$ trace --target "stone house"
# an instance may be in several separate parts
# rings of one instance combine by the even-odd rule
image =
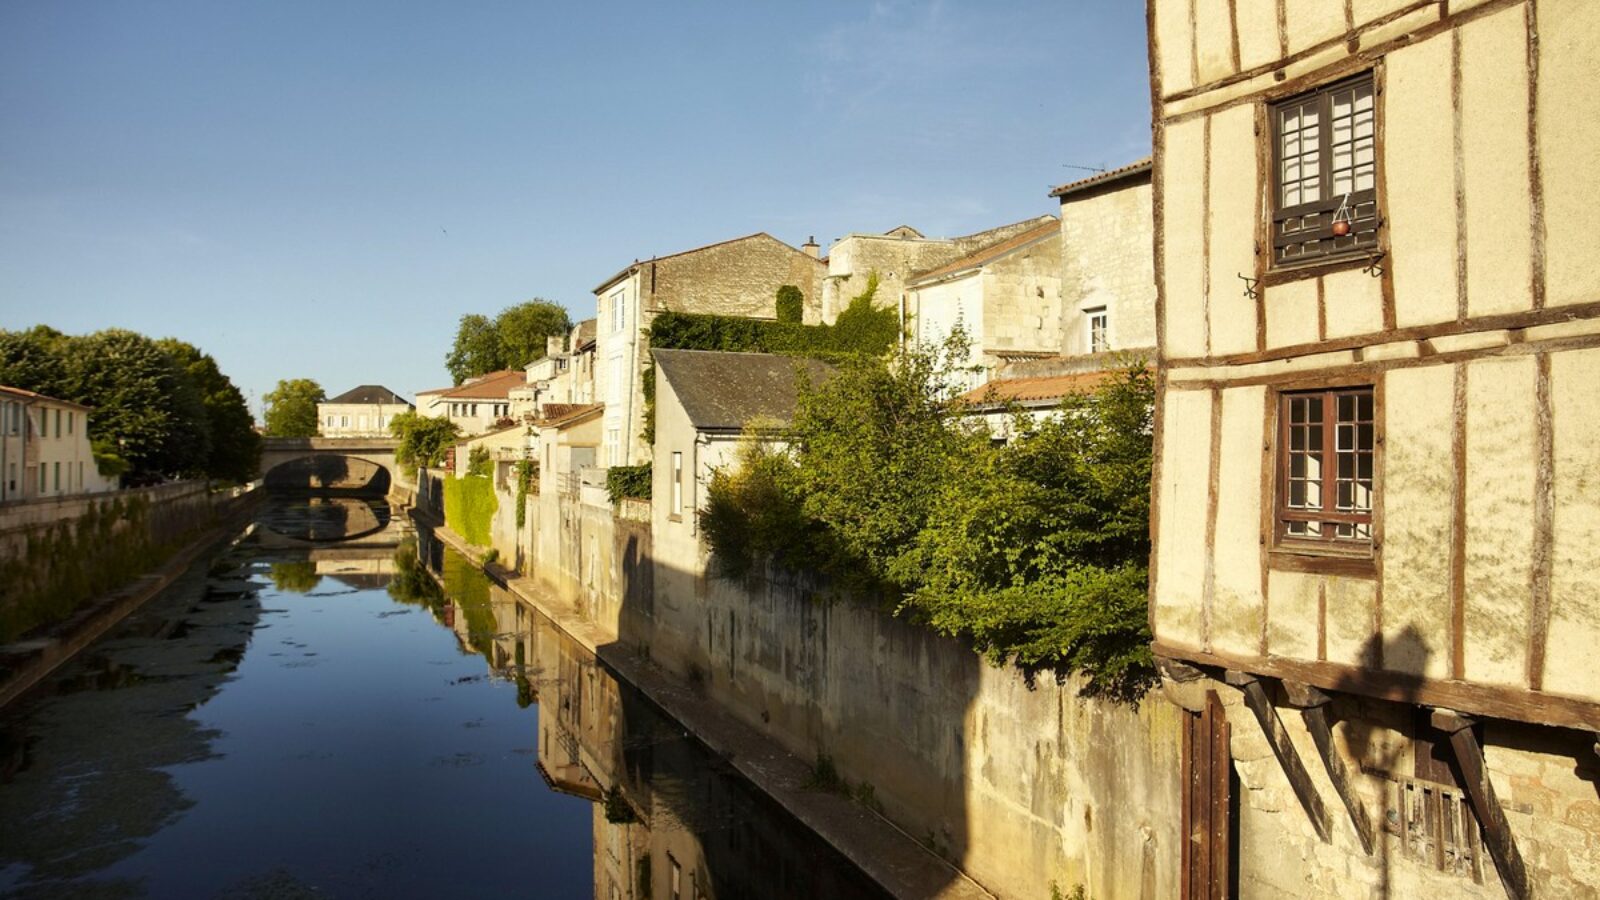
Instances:
[[[0,503],[116,490],[116,480],[100,475],[94,460],[88,432],[89,407],[14,387],[0,386]]]
[[[653,351],[657,372],[657,420],[653,462],[652,533],[656,560],[681,572],[702,571],[706,561],[699,537],[697,513],[704,508],[707,487],[715,470],[735,464],[740,443],[750,429],[776,434],[793,419],[801,376],[818,383],[833,370],[827,364],[814,360],[766,354],[661,349]]]
[[[476,435],[502,427],[511,416],[511,392],[526,385],[526,373],[522,370],[502,370],[467,380],[457,387],[417,392],[417,413],[436,418],[448,418],[458,426],[464,435]]]
[[[546,417],[545,408],[550,405],[586,405],[593,402],[593,391],[596,319],[589,319],[576,324],[566,336],[552,336],[548,339],[546,355],[525,366],[525,384],[509,391],[512,418],[521,421],[532,421]]]
[[[1058,187],[1050,194],[1060,200],[1062,285],[1060,353],[1071,356],[1119,351],[1145,351],[1152,356],[1156,345],[1153,237],[1152,160],[1147,158]]]
[[[645,405],[642,377],[648,360],[647,333],[655,314],[666,311],[775,319],[775,294],[782,285],[798,286],[805,299],[805,321],[820,320],[818,305],[825,266],[816,256],[815,244],[798,250],[765,233],[756,234],[628,265],[594,289],[598,313],[594,400],[605,404],[603,465],[642,463],[651,455],[643,436]]]
[[[1062,325],[1061,282],[1062,228],[1054,218],[1048,217],[1037,225],[906,279],[905,322],[911,338],[923,347],[938,347],[959,327],[969,340],[967,390],[987,382],[1004,355],[1052,355],[1058,352]]]
[[[1156,112],[1154,179],[1160,368],[1149,620],[1168,698],[1185,712],[1184,896],[1346,896],[1595,897],[1600,889],[1599,641],[1600,419],[1592,410],[1600,366],[1600,239],[1592,225],[1600,99],[1592,84],[1600,48],[1600,5],[1586,0],[1310,3],[1152,1],[1150,40]]]
[[[822,287],[820,322],[832,323],[853,298],[864,292],[872,275],[878,276],[878,287],[874,302],[879,308],[899,308],[903,320],[906,312],[907,282],[917,273],[926,272],[964,256],[1054,221],[1051,216],[1040,216],[955,238],[929,238],[910,226],[903,225],[882,234],[852,233],[833,243],[826,259],[826,278]]]
[[[361,385],[316,405],[320,436],[325,437],[389,437],[389,423],[395,415],[415,408],[411,403],[392,391],[380,385]]]

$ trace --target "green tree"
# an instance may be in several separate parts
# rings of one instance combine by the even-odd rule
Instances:
[[[218,366],[214,358],[190,344],[169,337],[157,342],[181,367],[199,392],[206,414],[210,439],[210,450],[204,469],[210,477],[243,483],[252,480],[259,471],[260,437],[257,433],[244,396]]]
[[[90,438],[114,449],[131,467],[129,477],[139,482],[157,476],[172,477],[204,474],[211,444],[209,421],[200,391],[177,362],[154,340],[131,331],[110,328],[87,336],[67,339],[66,377],[57,396],[90,406]]]
[[[804,302],[804,296],[800,289],[794,285],[784,284],[776,290],[775,305],[776,317],[778,322],[797,324],[803,322]]]
[[[318,433],[317,404],[326,400],[325,392],[316,381],[309,379],[280,379],[274,390],[266,394],[265,430],[267,435],[279,437],[315,437]]]
[[[535,299],[509,307],[500,312],[494,323],[500,342],[500,369],[519,369],[536,360],[543,358],[547,352],[547,337],[566,335],[573,326],[564,307],[540,298]]]
[[[488,317],[477,314],[468,314],[461,317],[453,346],[446,358],[446,367],[457,385],[468,379],[504,368],[505,357],[498,328]]]
[[[391,418],[390,432],[401,441],[396,450],[397,463],[407,469],[422,466],[434,467],[442,464],[446,449],[454,443],[459,435],[459,428],[447,418],[438,418],[421,415],[409,409]]]
[[[0,331],[0,383],[64,399],[67,388],[67,361],[70,357],[70,343],[75,340],[45,325],[37,325],[24,331]]]

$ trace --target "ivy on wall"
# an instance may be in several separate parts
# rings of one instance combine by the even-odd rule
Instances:
[[[642,465],[628,466],[612,466],[607,471],[607,490],[610,501],[615,505],[625,498],[651,499],[653,491],[653,466],[647,463]]]
[[[444,478],[444,511],[447,526],[473,545],[482,547],[490,544],[491,523],[498,504],[491,479],[485,476],[469,475],[461,478]]]

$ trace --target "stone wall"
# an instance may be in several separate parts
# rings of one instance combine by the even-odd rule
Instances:
[[[646,298],[646,310],[706,313],[747,317],[776,318],[775,297],[778,287],[791,283],[803,292],[809,322],[820,315],[820,286],[825,267],[818,260],[765,234],[760,234],[641,264],[641,290]]]
[[[1103,306],[1107,311],[1111,349],[1153,348],[1156,343],[1156,291],[1153,248],[1153,199],[1148,174],[1143,179],[1063,198],[1061,209],[1062,253],[1061,352],[1071,355],[1090,351],[1085,310]]]

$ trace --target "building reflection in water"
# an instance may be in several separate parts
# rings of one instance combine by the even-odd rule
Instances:
[[[537,706],[537,769],[550,788],[593,803],[595,898],[624,900],[768,897],[882,897],[886,894],[848,861],[626,684],[546,617],[488,579],[465,559],[420,531],[416,549],[406,545],[397,555],[390,590],[398,601],[428,605],[438,622],[454,630],[463,649],[483,656],[492,674],[518,683],[518,703]],[[424,565],[438,576],[438,584],[422,571]]]

